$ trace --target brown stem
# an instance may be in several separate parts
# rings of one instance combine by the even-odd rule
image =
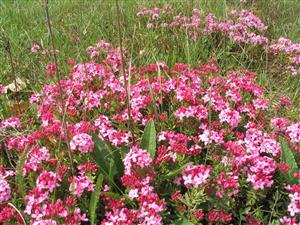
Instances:
[[[6,42],[5,45],[5,49],[8,55],[9,59],[9,61],[11,68],[12,75],[13,77],[16,90],[16,92],[19,91],[18,87],[17,78],[14,65],[12,53],[11,46],[10,42],[8,37],[4,36],[4,41]],[[18,113],[21,113],[21,109],[18,97],[17,100]]]
[[[48,29],[49,34],[51,43],[52,51],[52,55],[56,69],[56,75],[57,81],[59,88],[61,104],[62,109],[62,113],[63,117],[66,111],[64,102],[63,101],[63,89],[62,89],[60,81],[62,80],[61,77],[61,75],[58,67],[58,63],[55,46],[54,43],[54,36],[52,31],[51,22],[49,14],[49,11],[48,0],[45,0],[45,8],[46,18]],[[70,163],[72,172],[72,174],[74,174],[74,170],[73,159],[71,150],[69,142],[70,139],[69,136],[67,129],[66,123],[64,117],[62,120],[62,123],[63,129],[66,135],[66,139],[68,150],[68,154],[70,159]]]
[[[135,143],[135,139],[133,126],[131,114],[129,90],[128,89],[128,83],[126,78],[125,67],[124,55],[123,50],[121,32],[120,11],[119,2],[120,1],[116,0],[116,8],[118,32],[118,37],[120,49],[122,63],[121,66],[121,71],[123,75],[124,83],[126,94],[126,102],[128,114],[128,119],[129,119],[128,123],[128,127],[131,131],[132,135],[133,143]]]

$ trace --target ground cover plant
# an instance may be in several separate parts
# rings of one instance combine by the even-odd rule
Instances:
[[[162,224],[276,224],[293,225],[300,224],[300,162],[299,75],[299,65],[300,45],[294,40],[276,35],[276,29],[271,30],[256,13],[263,7],[262,1],[220,1],[204,3],[202,10],[196,1],[185,7],[180,6],[181,2],[159,2],[155,4],[130,2],[126,9],[123,2],[101,3],[115,12],[117,17],[112,27],[106,25],[111,37],[106,40],[85,40],[81,50],[78,42],[64,43],[74,49],[78,57],[63,57],[56,41],[50,17],[43,23],[48,23],[49,44],[31,40],[27,48],[29,64],[22,68],[14,62],[14,47],[7,32],[2,32],[3,46],[9,63],[3,66],[5,73],[13,73],[12,82],[3,76],[1,88],[0,157],[0,224],[100,224],[104,225],[123,224],[157,225]],[[33,72],[41,71],[41,75],[23,77],[19,74],[29,69]],[[225,6],[224,16],[211,11],[212,6]],[[126,21],[138,21],[138,25],[134,25],[126,31]],[[152,42],[139,43],[144,33]],[[11,3],[1,4],[9,10]],[[91,7],[89,1],[81,4]],[[46,3],[44,10],[49,12]]]

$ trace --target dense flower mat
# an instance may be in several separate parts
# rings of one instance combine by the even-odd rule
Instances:
[[[0,167],[0,200],[1,206],[0,223],[31,221],[30,224],[79,224],[89,220],[91,224],[100,223],[104,225],[119,224],[139,224],[143,225],[215,223],[248,224],[265,224],[269,222],[287,224],[299,224],[300,200],[299,171],[296,160],[299,156],[300,124],[289,119],[286,115],[292,103],[285,97],[275,100],[268,100],[264,95],[264,89],[255,82],[256,74],[248,70],[232,71],[220,71],[213,60],[194,68],[179,63],[170,69],[162,62],[138,68],[130,66],[122,73],[122,61],[120,51],[102,40],[88,50],[96,60],[75,65],[67,79],[44,87],[41,92],[33,95],[30,100],[32,108],[19,116],[5,119],[1,122],[2,154],[6,159]],[[54,64],[50,69],[55,75],[56,69]],[[126,98],[130,104],[128,108]]]

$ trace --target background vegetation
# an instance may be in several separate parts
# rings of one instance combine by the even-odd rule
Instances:
[[[228,41],[216,46],[210,39],[204,38],[194,41],[188,39],[185,33],[177,33],[169,34],[173,31],[163,30],[150,30],[145,27],[140,18],[136,16],[136,12],[143,6],[161,6],[171,1],[120,0],[122,16],[122,32],[124,47],[127,51],[133,64],[142,65],[158,61],[165,61],[169,66],[177,62],[196,64],[200,61],[205,61],[214,56],[218,58],[219,66],[225,69],[237,68],[247,68],[259,73],[260,83],[266,87],[271,95],[286,95],[292,99],[297,108],[300,104],[299,96],[300,86],[300,76],[291,76],[281,75],[279,71],[270,69],[266,72],[266,67],[272,67],[265,56],[258,54],[255,48],[242,46],[238,49],[232,47]],[[52,62],[49,54],[40,59],[29,52],[33,43],[37,43],[46,49],[50,49],[50,41],[47,26],[44,5],[44,1],[1,0],[0,5],[0,83],[6,85],[12,82],[16,76],[27,80],[29,84],[18,99],[26,100],[31,91],[38,91],[44,83],[50,82],[45,75],[45,65]],[[51,0],[49,4],[50,15],[55,38],[55,46],[58,51],[58,60],[63,74],[67,75],[70,69],[65,62],[69,59],[73,59],[77,62],[85,61],[89,56],[84,50],[101,38],[117,45],[117,25],[115,1],[111,0]],[[268,27],[265,35],[273,38],[286,37],[295,42],[300,42],[300,5],[298,0],[265,0],[249,1],[245,4],[237,0],[192,0],[186,1],[172,1],[172,6],[179,12],[190,14],[193,8],[197,7],[206,12],[211,12],[218,17],[227,17],[230,10],[245,8],[249,9],[258,15]]]

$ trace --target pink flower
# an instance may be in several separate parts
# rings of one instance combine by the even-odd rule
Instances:
[[[48,190],[52,193],[55,188],[60,186],[60,182],[61,180],[59,176],[55,173],[50,171],[51,172],[44,170],[38,177],[36,181],[36,185],[39,190]]]
[[[32,94],[29,100],[30,104],[37,103],[40,99],[40,95],[38,94]]]
[[[26,203],[26,207],[24,211],[27,215],[32,215],[34,218],[37,215],[33,215],[31,214],[35,214],[35,211],[40,208],[39,207],[40,204],[45,202],[49,199],[49,195],[48,192],[43,192],[45,191],[38,189],[40,188],[35,188],[29,193],[25,196]]]
[[[227,108],[225,109],[220,112],[219,117],[221,122],[225,122],[229,123],[232,128],[233,128],[237,127],[241,119],[241,117],[238,112],[229,108]]]
[[[295,216],[298,214],[300,214],[300,184],[296,184],[292,185],[289,185],[285,188],[291,193],[289,194],[290,200],[290,204],[288,206],[288,210],[290,214],[290,216],[294,217]]]
[[[1,84],[0,85],[0,94],[2,94],[6,92],[6,91],[5,87]]]
[[[290,108],[292,105],[292,101],[287,97],[281,97],[279,100],[280,103],[288,108]]]
[[[145,150],[141,149],[136,146],[132,146],[130,150],[127,154],[123,160],[125,168],[125,175],[131,175],[133,169],[136,167],[142,168],[150,166],[152,162],[152,160],[149,153]]]
[[[286,216],[285,216],[281,218],[280,219],[280,223],[284,225],[300,225],[300,223],[297,223],[296,218],[290,218]]]
[[[57,225],[57,222],[55,220],[47,219],[45,220],[40,220],[36,221],[31,225]]]
[[[129,143],[129,139],[131,138],[131,133],[129,132],[121,131],[117,131],[117,130],[113,128],[112,123],[106,116],[102,115],[100,115],[98,119],[95,120],[95,125],[99,131],[99,137],[103,140],[105,140],[105,138],[109,138],[108,139],[114,146],[118,146],[122,144],[126,144]]]
[[[26,157],[23,169],[23,173],[24,175],[31,170],[32,171],[37,172],[38,167],[41,163],[50,159],[50,155],[48,149],[47,149],[44,147],[39,148],[35,147],[34,147],[30,149],[26,156]]]
[[[129,198],[131,199],[138,198],[139,197],[138,193],[138,189],[131,189],[128,194]]]
[[[10,186],[6,180],[0,175],[0,203],[3,203],[7,201],[11,198],[11,190]]]
[[[88,221],[88,218],[86,218],[86,214],[81,214],[81,209],[77,207],[74,209],[74,216],[73,216],[75,220],[75,221],[79,222],[84,221]]]
[[[0,125],[0,129],[11,128],[19,128],[21,125],[19,118],[15,117],[10,117],[12,118],[8,118],[2,121]]]
[[[48,77],[49,76],[54,76],[56,73],[56,65],[54,64],[48,64],[46,67]]]
[[[92,191],[94,191],[94,187],[93,183],[90,179],[89,177],[85,176],[75,176],[72,181],[70,185],[69,190],[79,198],[86,189],[91,192]]]
[[[289,137],[290,138],[292,142],[299,143],[300,141],[300,123],[297,123],[292,125],[288,127],[287,126],[286,132]]]
[[[33,44],[31,48],[31,52],[34,53],[35,53],[39,50],[40,50],[41,47],[37,44]]]
[[[255,109],[267,109],[268,107],[268,102],[266,100],[262,99],[256,99],[252,101],[253,103],[253,107],[254,105]]]
[[[185,116],[185,118],[189,118],[194,117],[199,119],[199,120],[203,119],[207,119],[208,115],[207,108],[201,105],[197,106],[189,106],[188,108],[183,106],[178,109],[174,112],[175,116],[179,118],[181,121]]]
[[[92,137],[89,135],[85,133],[81,133],[76,135],[75,135],[70,142],[70,148],[73,150],[77,149],[76,148],[82,153],[94,152],[93,151],[94,147],[94,143]]]
[[[268,157],[264,156],[265,157],[258,157],[254,159],[250,167],[249,166],[249,171],[248,175],[247,180],[251,182],[255,190],[267,188],[265,187],[271,187],[273,183],[272,174],[275,172],[276,168],[276,164],[274,160]]]
[[[203,129],[203,131],[202,133],[198,135],[199,140],[205,143],[203,144],[206,145],[210,144],[214,142],[218,144],[220,144],[224,143],[223,136],[223,134],[220,130],[220,132],[212,130],[213,129],[209,130],[209,128],[205,125],[203,125],[199,128]]]
[[[210,174],[212,170],[211,168],[204,165],[188,165],[186,169],[185,168],[182,174],[182,177],[184,184],[187,188],[190,188],[192,186],[195,188],[200,188],[198,187],[202,184],[206,184],[207,181],[210,176]]]
[[[271,125],[274,129],[275,127],[275,130],[279,131],[284,132],[290,124],[291,122],[289,120],[282,117],[278,117],[271,119]]]

